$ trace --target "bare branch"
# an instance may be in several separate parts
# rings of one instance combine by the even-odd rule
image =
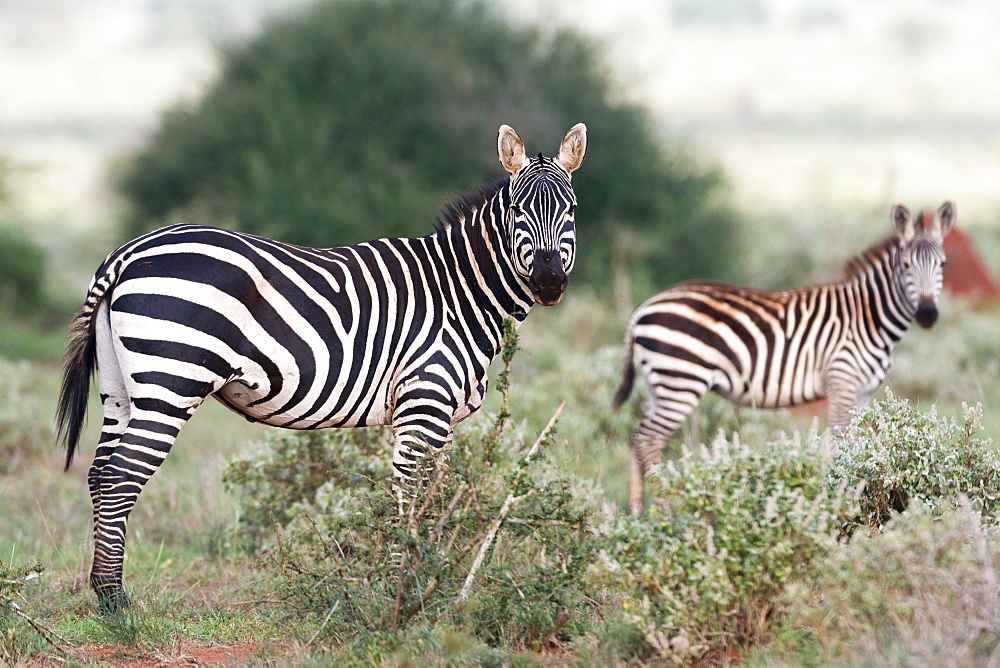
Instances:
[[[511,509],[525,499],[540,491],[534,488],[519,496],[514,496],[513,492],[509,493],[502,506],[497,516],[492,523],[461,589],[455,600],[456,606],[463,607],[467,601],[472,589],[476,574],[482,563],[507,515]],[[524,457],[515,465],[514,474],[519,473],[531,460],[553,427],[566,404],[564,399],[545,427]]]

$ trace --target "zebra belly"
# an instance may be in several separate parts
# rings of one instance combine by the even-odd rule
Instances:
[[[337,386],[333,392],[290,406],[274,400],[260,402],[268,393],[266,386],[247,378],[242,378],[225,384],[215,395],[220,402],[249,420],[275,426],[299,429],[370,426],[390,424],[391,417],[387,407],[387,389],[383,383],[378,388],[355,388]],[[293,379],[285,379],[286,383]]]
[[[811,370],[797,374],[791,373],[787,368],[775,378],[770,378],[768,383],[764,382],[763,378],[759,373],[752,376],[746,373],[736,378],[719,378],[711,389],[738,406],[760,408],[785,408],[821,400],[826,396],[822,375],[819,371]]]

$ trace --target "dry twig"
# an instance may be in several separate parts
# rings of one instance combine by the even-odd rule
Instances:
[[[527,498],[538,492],[540,490],[534,489],[516,497],[513,492],[509,493],[502,506],[499,513],[492,523],[461,589],[455,600],[456,606],[463,608],[468,599],[477,573],[500,528],[511,509]],[[557,421],[566,403],[565,399],[557,409],[530,449],[514,469],[515,475],[528,464]]]

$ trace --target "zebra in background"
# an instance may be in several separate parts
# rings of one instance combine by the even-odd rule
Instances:
[[[787,291],[760,290],[704,281],[683,282],[646,300],[632,314],[625,333],[626,362],[612,408],[619,409],[631,392],[635,374],[633,359],[640,365],[649,394],[641,421],[631,436],[628,511],[637,516],[644,509],[645,477],[658,469],[662,452],[671,436],[711,389],[738,405],[766,408],[787,407],[828,397],[828,423],[836,429],[848,424],[854,407],[865,404],[887,375],[895,345],[913,321],[926,328],[933,325],[938,315],[936,303],[942,289],[943,239],[955,223],[956,207],[946,201],[935,214],[923,212],[915,219],[903,205],[893,206],[890,216],[895,233],[847,262],[841,280]]]
[[[418,239],[381,239],[348,247],[315,249],[200,225],[175,225],[146,234],[111,253],[95,274],[83,306],[71,325],[57,415],[58,433],[65,444],[67,470],[77,448],[86,412],[91,372],[96,368],[105,420],[88,478],[94,513],[94,557],[90,581],[105,612],[128,604],[121,585],[127,519],[145,483],[159,468],[184,424],[209,395],[252,421],[295,429],[393,425],[393,482],[401,501],[422,460],[437,454],[451,441],[453,426],[482,406],[489,364],[501,348],[503,320],[524,321],[533,303],[552,305],[561,301],[575,257],[575,198],[570,175],[583,163],[587,128],[579,123],[565,135],[556,158],[527,158],[521,138],[509,125],[499,128],[498,149],[501,165],[510,175],[447,207],[434,233]]]

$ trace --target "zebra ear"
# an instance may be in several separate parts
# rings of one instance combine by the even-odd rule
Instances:
[[[556,162],[569,172],[573,172],[581,166],[586,152],[587,137],[586,135],[587,129],[584,123],[578,123],[569,130],[562,141],[559,152],[556,158]]]
[[[504,169],[513,175],[519,171],[527,164],[527,160],[522,140],[513,128],[507,125],[502,125],[499,130],[498,145],[498,150],[500,162]]]
[[[908,209],[901,204],[897,204],[892,207],[890,216],[893,226],[899,235],[905,238],[913,237],[913,227],[909,224],[911,220],[911,215]]]
[[[937,221],[940,225],[941,235],[943,237],[949,233],[954,225],[957,217],[956,207],[953,201],[946,201],[939,209],[937,213]]]

